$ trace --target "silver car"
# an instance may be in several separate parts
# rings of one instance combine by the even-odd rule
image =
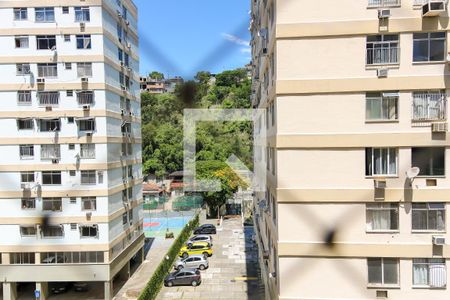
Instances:
[[[174,267],[175,269],[180,270],[184,268],[191,268],[203,270],[209,267],[208,260],[202,255],[192,255],[184,259],[180,259],[175,262]]]
[[[213,245],[212,241],[212,237],[208,235],[196,235],[192,237],[186,242],[186,244],[189,248],[194,242],[205,242],[209,243],[210,247],[214,246]]]

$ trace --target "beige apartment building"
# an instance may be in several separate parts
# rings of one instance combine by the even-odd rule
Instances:
[[[447,97],[450,74],[448,57],[449,49],[449,15],[446,1],[388,0],[252,0],[252,16],[253,106],[267,109],[266,125],[268,134],[267,192],[255,194],[255,223],[260,252],[260,262],[268,299],[381,299],[429,300],[450,299],[448,267],[450,254],[449,236],[450,202],[450,135],[448,131]]]

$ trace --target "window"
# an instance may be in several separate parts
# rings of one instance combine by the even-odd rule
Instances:
[[[96,197],[82,197],[81,200],[82,206],[82,210],[96,210]]]
[[[95,170],[88,170],[86,171],[81,171],[81,184],[93,185],[96,184],[96,174]]]
[[[23,159],[33,159],[34,155],[34,146],[32,145],[21,145],[19,146],[19,150],[20,158]]]
[[[22,237],[29,237],[36,236],[36,227],[34,226],[20,226],[20,232]]]
[[[26,75],[30,74],[30,64],[26,63],[18,63],[20,64],[16,64],[16,75]]]
[[[10,263],[13,264],[35,264],[35,253],[33,252],[26,252],[22,253],[11,253],[10,256]]]
[[[125,66],[129,67],[129,55],[126,53],[124,53],[124,62]]]
[[[66,96],[69,97],[73,97],[74,92],[72,91],[74,90],[67,90],[66,92]]]
[[[123,54],[123,50],[119,48],[118,49],[118,59],[121,63],[122,62],[124,61]]]
[[[32,130],[34,127],[34,120],[30,118],[26,118],[22,119],[18,119],[17,122],[18,130]]]
[[[399,57],[399,35],[375,35],[373,36],[368,36],[366,46],[367,53],[366,58],[366,65],[383,64],[397,64]]]
[[[91,35],[77,35],[76,37],[77,45],[77,49],[91,49]]]
[[[390,231],[399,229],[399,205],[394,203],[378,203],[374,204],[366,204],[366,219],[367,231]]]
[[[27,36],[16,36],[15,39],[15,48],[29,48],[29,37]]]
[[[366,176],[390,175],[391,176],[397,174],[397,149],[393,148],[366,148]]]
[[[127,20],[127,8],[124,6],[122,6],[122,18],[125,20]]]
[[[83,226],[79,226],[80,232],[80,237],[83,238],[88,238],[92,237],[97,238],[98,236],[98,226],[96,225],[81,225]]]
[[[104,263],[104,252],[42,252],[41,255],[41,262],[44,264],[69,264],[73,263],[75,264],[86,263]],[[75,226],[76,231],[76,223]]]
[[[94,104],[94,92],[92,91],[81,91],[77,92],[77,100],[79,105],[90,105]]]
[[[68,149],[71,150],[75,150],[75,144],[68,144]]]
[[[45,7],[41,8],[35,8],[35,21],[38,22],[55,22],[55,18],[54,9],[53,7]]]
[[[85,62],[83,63],[77,63],[77,76],[80,77],[92,77],[92,63],[89,63]]]
[[[57,77],[58,75],[57,68],[57,64],[53,63],[41,63],[37,65],[38,69],[38,77]]]
[[[64,37],[64,42],[70,42],[71,40],[71,36],[69,34],[65,34]]]
[[[64,236],[64,232],[62,224],[57,226],[43,226],[41,231],[42,233],[42,237],[46,238],[51,237],[62,237]],[[43,263],[45,263],[44,260]],[[56,263],[56,260],[55,261]]]
[[[80,144],[80,158],[85,159],[95,159],[95,144]]]
[[[446,287],[446,280],[447,276],[446,271],[446,266],[445,259],[441,258],[418,258],[413,260],[413,286],[424,286],[436,288],[442,288]]]
[[[17,98],[18,104],[23,105],[30,105],[32,100],[31,97],[31,91],[18,91],[17,94]]]
[[[417,147],[412,149],[412,166],[420,168],[420,176],[445,176],[445,147]]]
[[[127,167],[127,177],[129,178],[133,178],[133,169],[132,165],[131,165]]]
[[[134,188],[130,187],[127,189],[127,193],[128,199],[129,199],[131,200],[133,196],[133,189]]]
[[[55,35],[38,35],[37,37],[36,35],[37,45],[37,49],[40,50],[51,50],[56,49],[56,39]]]
[[[65,14],[69,14],[69,7],[65,7],[67,6],[63,7],[62,8],[62,13]]]
[[[75,7],[75,22],[89,22],[90,20],[90,12],[89,7]]]
[[[58,105],[59,103],[59,92],[38,92],[37,95],[37,97],[39,105],[44,106],[51,106]]]
[[[95,131],[95,119],[80,119],[78,120],[79,126],[79,131],[86,132],[91,132]]]
[[[27,20],[28,18],[28,13],[27,8],[15,8],[13,9],[14,15],[14,20],[16,21],[20,21]]]
[[[128,213],[128,217],[130,224],[131,225],[132,225],[133,219],[133,209],[130,209]]]
[[[21,201],[21,205],[22,209],[35,209],[36,207],[36,203],[35,198],[22,198]]]
[[[55,132],[60,131],[61,126],[60,125],[60,119],[41,119],[39,120],[40,130],[42,132]]]
[[[67,121],[69,124],[73,124],[74,122],[74,117],[67,117]]]
[[[122,40],[122,34],[123,30],[121,25],[119,24],[121,23],[117,23],[117,34],[119,42],[123,41]]]
[[[77,198],[75,197],[70,197],[70,204],[76,204],[77,202]]]
[[[98,178],[98,182],[99,184],[103,184],[104,173],[103,171],[99,171],[97,172]]]
[[[69,176],[74,177],[76,176],[76,171],[74,170],[70,170],[69,172]]]
[[[43,210],[44,211],[62,211],[62,198],[43,198],[42,202]]]
[[[60,185],[61,183],[61,172],[59,171],[43,171],[42,174],[42,184],[47,185]]]
[[[125,213],[123,215],[123,225],[127,224],[128,222],[128,215],[129,214]]]
[[[398,284],[398,272],[399,264],[398,259],[394,258],[367,258],[368,268],[368,283],[371,285],[394,285]]]
[[[24,171],[26,172],[21,172],[21,183],[34,183],[35,181],[35,175],[33,171]]]
[[[44,159],[49,159],[53,160],[56,159],[60,159],[61,157],[60,145],[58,144],[50,144],[46,145],[41,145],[41,159],[46,160]]]
[[[435,32],[431,33],[413,33],[413,62],[423,62],[440,61],[444,61],[446,56],[446,32]]]
[[[366,120],[398,120],[398,93],[366,93]]]
[[[412,230],[416,230],[439,231],[445,231],[445,203],[412,203]]]
[[[65,63],[64,65],[66,70],[71,70],[72,68],[72,64],[70,63]]]
[[[413,121],[421,121],[442,120],[446,120],[446,106],[447,98],[445,92],[437,91],[427,91],[423,92],[413,92],[413,109],[412,107],[413,114]]]

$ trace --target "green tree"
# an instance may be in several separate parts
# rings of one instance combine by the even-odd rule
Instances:
[[[163,73],[156,71],[151,71],[153,72],[149,73],[149,77],[156,80],[161,80],[165,78]]]

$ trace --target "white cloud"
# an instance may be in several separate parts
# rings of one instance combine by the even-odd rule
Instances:
[[[241,48],[240,51],[243,53],[251,53],[251,48],[249,47],[245,48]]]
[[[222,33],[222,37],[229,41],[238,45],[245,46],[249,46],[249,41],[244,40],[238,37],[231,34],[226,33]]]

